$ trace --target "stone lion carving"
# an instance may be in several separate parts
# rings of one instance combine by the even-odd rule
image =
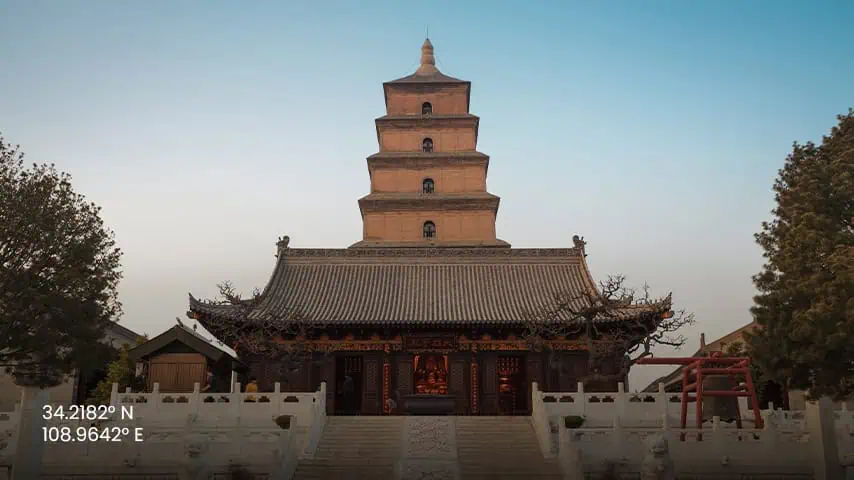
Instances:
[[[667,439],[662,435],[654,435],[646,439],[645,444],[645,451],[641,467],[641,480],[675,480],[675,468],[672,460],[669,454],[669,447]]]
[[[186,459],[185,466],[181,480],[208,480],[211,474],[207,459],[205,458],[209,445],[206,438],[198,435],[192,435],[187,438],[186,451]]]

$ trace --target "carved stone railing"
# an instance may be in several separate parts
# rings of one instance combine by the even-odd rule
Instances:
[[[325,382],[322,382],[319,390],[316,394],[316,400],[313,405],[312,418],[306,439],[305,446],[302,452],[302,457],[313,457],[316,451],[325,429],[327,417],[326,414],[326,402],[327,386]]]
[[[650,452],[650,442],[660,445],[662,438],[667,446],[666,461],[674,463],[677,474],[691,478],[731,473],[734,477],[756,475],[766,478],[773,478],[835,479],[839,477],[819,472],[838,472],[854,458],[854,442],[849,425],[839,421],[846,416],[833,411],[830,401],[809,403],[804,422],[793,424],[773,410],[764,412],[765,421],[762,429],[745,428],[737,429],[723,423],[716,417],[703,428],[674,428],[667,413],[662,413],[657,427],[645,427],[627,426],[617,414],[611,427],[582,427],[570,429],[559,421],[559,461],[566,479],[578,477],[578,466],[582,465],[585,473],[631,476],[649,467],[649,463],[666,463],[664,457]]]
[[[554,445],[552,431],[552,422],[542,400],[542,392],[539,391],[537,382],[532,382],[532,400],[531,421],[542,453],[545,458],[553,458],[557,450],[557,445]]]
[[[8,412],[0,412],[0,479],[2,479],[3,472],[11,469],[18,438],[17,431],[21,412],[20,405],[16,405],[14,411]]]
[[[0,474],[5,475],[8,465],[24,471],[39,471],[47,477],[58,473],[118,475],[133,473],[151,475],[174,475],[181,472],[182,478],[206,478],[201,472],[224,475],[231,467],[239,466],[257,474],[271,475],[270,479],[288,479],[293,473],[299,456],[313,453],[325,425],[326,387],[324,382],[317,393],[281,392],[278,383],[273,392],[209,394],[200,392],[198,383],[192,393],[162,394],[157,385],[151,393],[120,392],[114,385],[108,419],[53,419],[39,423],[26,419],[42,419],[42,408],[35,408],[38,398],[22,398],[27,407],[13,412],[0,412],[0,438],[9,438],[7,442],[0,441]],[[15,447],[24,439],[27,446],[43,436],[41,423],[54,433],[66,427],[73,437],[78,430],[128,429],[126,434],[113,434],[113,441],[102,438],[73,441],[35,442],[45,447],[38,452]]]
[[[120,394],[115,383],[109,404],[119,410],[123,407],[133,412],[134,417],[144,418],[149,422],[155,422],[159,424],[173,424],[177,420],[185,419],[189,415],[212,417],[266,418],[286,414],[295,417],[295,422],[299,427],[306,428],[311,425],[316,415],[316,407],[320,404],[325,406],[325,397],[318,392],[282,392],[277,381],[272,392],[241,393],[239,382],[235,387],[235,393],[208,393],[200,391],[200,386],[197,382],[192,393],[160,393],[159,384],[155,383],[151,392],[146,393],[127,390]]]

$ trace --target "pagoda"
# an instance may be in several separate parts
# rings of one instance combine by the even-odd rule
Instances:
[[[433,47],[428,38],[422,46],[421,64],[414,74],[384,84],[386,115],[375,120],[380,152],[367,158],[372,192],[359,200],[363,223],[363,240],[352,247],[511,247],[507,243],[496,238],[495,222],[500,199],[486,190],[489,157],[477,151],[479,118],[469,112],[471,83],[445,75],[436,68]]]
[[[363,239],[345,249],[292,248],[288,236],[277,241],[275,269],[261,295],[251,303],[216,305],[190,297],[189,314],[222,341],[232,345],[265,391],[278,382],[289,391],[310,391],[327,382],[327,413],[396,414],[408,412],[401,406],[427,398],[437,399],[458,415],[529,414],[532,381],[551,391],[572,391],[588,371],[587,341],[579,337],[550,338],[536,348],[523,338],[532,312],[553,307],[556,297],[571,298],[575,309],[585,308],[599,292],[588,269],[583,240],[562,248],[514,248],[496,237],[495,221],[500,199],[486,190],[489,157],[477,151],[479,118],[469,113],[471,83],[445,75],[436,68],[433,46],[427,39],[421,49],[421,63],[414,74],[383,84],[387,114],[375,120],[380,152],[367,157],[372,190],[358,201],[363,221]],[[280,334],[282,349],[300,345],[310,353],[299,368],[284,368],[270,357],[244,349],[234,333],[271,320],[285,323],[293,312],[321,327],[309,335]],[[670,310],[669,299],[659,304],[627,307],[606,320],[610,328],[620,328],[620,321],[655,321]],[[572,368],[554,369],[555,357]],[[613,391],[616,385],[601,387]]]

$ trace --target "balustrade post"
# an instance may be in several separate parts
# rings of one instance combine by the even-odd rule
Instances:
[[[119,384],[115,382],[112,384],[111,391],[109,405],[116,408],[119,404]]]
[[[656,402],[659,406],[662,414],[667,416],[669,412],[669,402],[667,397],[667,393],[665,388],[665,384],[660,382],[658,385],[658,393],[657,397]]]
[[[614,416],[612,427],[612,443],[615,455],[622,455],[624,452],[623,446],[624,448],[624,436],[623,427],[620,415],[619,414]]]
[[[42,429],[46,423],[43,414],[43,407],[49,403],[49,391],[36,387],[26,386],[22,388],[21,405],[17,428],[17,444],[13,462],[12,480],[30,480],[40,478],[41,474],[45,444]]]
[[[582,417],[586,417],[587,401],[585,396],[584,385],[582,382],[577,382],[577,398],[580,402],[581,408],[580,414]]]
[[[152,387],[152,391],[151,398],[153,405],[149,408],[152,408],[155,413],[161,408],[161,402],[159,388],[159,382],[155,382]]]
[[[200,383],[195,382],[193,392],[190,399],[191,410],[193,414],[198,414],[199,412],[201,400],[200,395]]]
[[[274,389],[271,401],[275,402],[276,404],[274,411],[277,415],[281,412],[283,400],[281,393],[281,382],[274,382]]]
[[[618,382],[617,387],[617,392],[615,401],[616,405],[617,415],[619,417],[625,417],[627,408],[626,406],[628,402],[628,396],[625,390],[625,384],[622,382]]]
[[[319,397],[318,402],[321,406],[321,411],[323,416],[327,415],[326,414],[327,387],[327,383],[324,381],[320,383]]]
[[[816,401],[807,401],[805,414],[814,469],[814,480],[843,480],[845,473],[839,458],[833,406],[833,402],[827,397],[823,397]]]
[[[724,458],[726,451],[726,444],[725,431],[723,427],[719,416],[712,416],[712,433],[711,444],[717,458]]]
[[[232,415],[236,417],[240,415],[242,400],[243,400],[241,392],[242,392],[241,386],[241,382],[236,382],[234,392],[229,395],[230,408]]]

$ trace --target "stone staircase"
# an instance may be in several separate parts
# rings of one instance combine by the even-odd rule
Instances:
[[[323,436],[314,457],[300,460],[293,480],[396,480],[395,468],[401,457],[406,418],[399,416],[353,416],[341,417],[329,416]],[[456,453],[461,480],[557,480],[562,479],[558,459],[544,459],[538,443],[529,417],[460,417],[452,417],[455,428]],[[415,417],[427,420],[431,417]]]
[[[557,458],[551,459],[544,459],[529,417],[456,417],[457,447],[461,480],[484,480],[563,479]]]
[[[394,467],[400,455],[403,417],[397,416],[330,416],[314,457],[299,460],[293,480],[394,480]]]

